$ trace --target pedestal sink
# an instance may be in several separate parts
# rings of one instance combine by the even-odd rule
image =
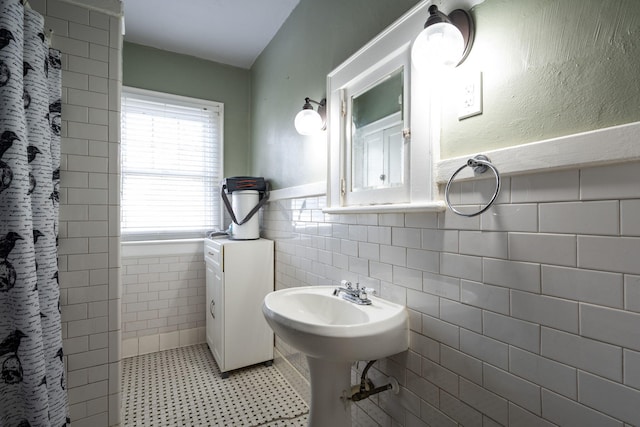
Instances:
[[[406,307],[375,297],[370,297],[372,303],[368,305],[359,305],[333,295],[335,286],[312,286],[285,289],[269,293],[264,299],[262,310],[269,325],[280,338],[307,356],[311,385],[311,404],[309,427],[351,427],[350,401],[344,397],[351,395],[350,372],[352,362],[361,360],[366,361],[387,357],[408,349],[409,341],[408,315]]]

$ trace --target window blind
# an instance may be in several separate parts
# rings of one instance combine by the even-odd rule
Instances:
[[[222,214],[219,193],[219,185],[222,179],[222,126],[223,108],[222,104],[155,93],[141,93],[122,90],[121,149],[121,222],[122,240],[148,240],[202,237],[209,231],[220,227]]]

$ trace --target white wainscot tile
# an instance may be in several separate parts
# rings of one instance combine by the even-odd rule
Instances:
[[[556,425],[516,405],[512,403],[509,403],[509,418],[511,425],[515,426],[524,427],[556,427]],[[544,404],[543,406],[543,416],[544,414]]]
[[[361,225],[348,225],[348,239],[363,242],[367,242],[367,226]]]
[[[640,352],[637,352],[625,349],[623,355],[624,353],[624,384],[628,385],[637,389],[640,389]]]
[[[359,257],[375,261],[379,261],[380,257],[380,245],[371,243],[362,242],[358,242],[358,251]]]
[[[511,195],[512,203],[563,201],[578,200],[579,196],[579,170],[574,170],[544,173],[529,175],[515,176],[511,178]]]
[[[578,236],[578,241],[579,267],[583,268],[635,274],[640,274],[640,265],[637,254],[640,253],[640,238],[621,237]]]
[[[435,251],[430,251],[418,249],[412,249],[410,247],[407,251],[407,267],[425,271],[437,273],[439,270],[439,262],[440,260],[439,253]]]
[[[422,249],[445,252],[458,252],[458,230],[453,230],[422,229]]]
[[[403,247],[380,245],[380,261],[386,263],[399,266],[406,266],[407,253],[407,249]]]
[[[585,304],[581,304],[581,335],[592,338],[631,349],[640,351],[640,314]]]
[[[460,300],[460,279],[425,272],[423,275],[423,291],[432,294],[454,300]]]
[[[539,353],[540,347],[540,326],[536,324],[520,320],[510,317],[486,311],[483,311],[483,324],[484,334],[503,342],[531,351],[535,353]]]
[[[421,313],[430,315],[434,317],[439,317],[440,314],[439,305],[440,298],[436,296],[411,289],[407,289],[406,293],[407,307],[417,311]]]
[[[540,268],[539,264],[484,258],[483,261],[483,278],[485,283],[532,292],[540,292]]]
[[[474,204],[485,206],[493,196],[496,189],[496,181],[494,176],[486,179],[476,179],[467,181],[463,181],[458,184],[457,183],[452,187],[452,191],[459,191],[459,203],[466,205]],[[510,203],[510,177],[501,177],[501,187],[498,195],[495,201],[496,204]],[[460,187],[455,190],[453,187]]]
[[[507,400],[484,388],[462,378],[460,380],[460,399],[474,408],[489,416],[504,425],[508,425],[508,404]]]
[[[573,301],[569,301],[562,299],[513,290],[511,293],[511,315],[514,317],[574,333],[578,333],[578,303]]]
[[[367,226],[367,237],[369,242],[387,245],[391,245],[391,227],[371,226]]]
[[[640,276],[636,276],[626,275],[624,279],[624,309],[633,311],[640,312]]]
[[[392,245],[397,246],[412,248],[421,248],[421,235],[419,229],[409,228],[404,228],[392,227]]]
[[[435,340],[426,336],[417,333],[412,331],[410,334],[410,349],[416,352],[422,356],[434,361],[438,362],[440,355],[440,344]]]
[[[443,229],[466,230],[480,230],[480,216],[470,217],[461,216],[452,212],[449,208],[444,212],[438,213],[438,228]],[[478,210],[478,206],[473,206],[469,209],[455,207],[462,212],[470,211],[474,211]],[[492,212],[486,214],[492,214],[497,207],[492,207]]]
[[[514,260],[544,263],[553,265],[576,266],[577,259],[576,242],[576,237],[571,235],[520,233],[509,233],[509,257]]]
[[[481,281],[482,277],[482,257],[462,255],[447,253],[440,253],[440,272],[441,274],[464,279],[477,281]]]
[[[542,265],[542,293],[558,297],[584,302],[613,307],[622,308],[623,300],[623,274],[603,272],[594,270],[579,269]]]
[[[432,339],[443,343],[454,348],[459,348],[459,327],[432,317],[427,315],[422,315],[423,320],[422,325],[423,334]]]
[[[527,381],[493,366],[485,364],[483,368],[484,387],[489,390],[497,394],[538,415],[541,415],[540,386]]]
[[[387,282],[391,282],[393,278],[393,267],[389,264],[380,263],[372,261],[369,264],[369,273],[372,278],[379,279]]]
[[[542,415],[547,419],[561,426],[571,426],[569,425],[584,427],[622,427],[622,422],[616,420],[610,417],[574,401],[544,389],[542,391]]]
[[[437,213],[405,213],[405,227],[424,228],[437,228]]]
[[[638,164],[634,162],[600,167],[588,168],[581,170],[580,180],[581,196],[581,200],[600,199],[617,199],[640,198],[640,187],[637,183],[637,178]]]
[[[573,399],[577,399],[577,370],[574,368],[514,347],[510,347],[510,372],[545,388],[556,392]]]
[[[410,371],[407,371],[407,382],[406,387],[411,391],[420,397],[421,399],[430,403],[437,406],[439,398],[439,389],[433,384],[418,375],[417,375]]]
[[[422,272],[418,270],[400,267],[398,266],[393,266],[393,282],[398,285],[417,290],[422,290]]]
[[[622,381],[622,348],[575,335],[543,327],[541,333],[541,355],[574,367],[617,381]]]
[[[596,234],[597,235],[617,235],[619,231],[619,210],[618,201],[595,201],[591,202],[578,202],[541,204],[539,210],[540,232],[557,233]]]
[[[447,415],[458,422],[453,425],[476,426],[482,426],[482,415],[481,413],[462,401],[446,392],[441,392],[440,397],[440,409]],[[448,426],[449,424],[435,418],[437,421],[431,425],[444,426]],[[429,418],[430,422],[433,418]]]
[[[349,268],[348,266],[349,271],[355,273],[360,274],[365,276],[369,276],[369,262],[365,259],[354,257],[349,257]]]
[[[586,405],[606,413],[630,424],[636,425],[640,424],[640,391],[590,374],[585,372],[579,372],[579,401]]]
[[[440,299],[440,318],[445,321],[462,327],[479,333],[482,333],[482,310],[474,307],[445,299]]]
[[[622,200],[620,203],[621,229],[621,235],[626,236],[640,236],[640,200]]]
[[[460,332],[460,351],[464,353],[472,356],[490,364],[506,369],[508,368],[508,345],[477,333],[462,329]]]
[[[538,231],[538,206],[535,204],[518,204],[516,205],[497,205],[491,208],[491,210],[480,216],[482,221],[480,229],[488,231],[534,232]]]
[[[508,254],[508,244],[507,233],[500,232],[460,231],[460,238],[459,251],[461,254],[481,256],[496,258],[507,258]]]
[[[501,287],[483,284],[484,283],[462,280],[460,283],[460,301],[466,304],[493,311],[505,314],[509,314],[509,290]]]
[[[440,365],[425,358],[422,361],[422,377],[444,390],[454,395],[458,395],[458,376],[450,370],[444,368]]]
[[[441,356],[440,358],[442,366],[471,381],[477,384],[482,384],[482,363],[480,360],[470,356],[460,351],[456,350],[442,344],[441,349]]]

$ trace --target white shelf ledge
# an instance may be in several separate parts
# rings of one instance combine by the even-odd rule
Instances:
[[[383,213],[406,212],[439,212],[445,210],[446,206],[443,201],[431,201],[433,202],[413,203],[392,204],[378,205],[358,206],[332,207],[323,209],[323,213],[334,214],[368,213]]]

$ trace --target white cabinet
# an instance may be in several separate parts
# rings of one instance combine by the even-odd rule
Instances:
[[[206,298],[207,302],[206,325],[206,333],[207,343],[225,379],[228,375],[228,371],[263,362],[270,364],[273,359],[274,335],[263,316],[261,308],[264,297],[274,289],[274,242],[266,239],[250,240],[205,239],[204,251],[206,266]]]

